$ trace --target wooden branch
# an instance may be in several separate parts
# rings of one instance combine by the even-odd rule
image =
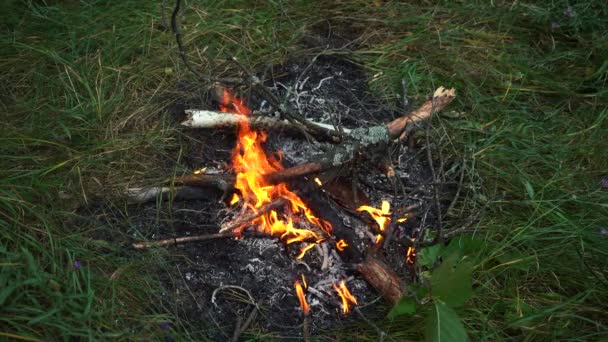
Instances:
[[[396,304],[405,293],[405,288],[400,278],[387,264],[376,258],[370,255],[362,262],[357,265],[356,268],[361,275],[381,296],[392,304]]]
[[[162,200],[167,200],[171,198],[174,200],[196,200],[203,199],[212,200],[218,198],[218,193],[215,191],[194,186],[180,186],[176,187],[158,187],[136,188],[128,188],[125,194],[130,203],[145,203],[155,201],[160,198]]]
[[[190,242],[210,240],[217,239],[232,238],[237,236],[232,232],[223,232],[225,233],[220,233],[201,235],[187,237],[173,238],[160,240],[156,241],[135,243],[133,245],[134,248],[139,249],[145,249],[155,247],[159,247],[175,245]]]
[[[187,119],[180,125],[191,128],[236,128],[241,121],[246,121],[253,129],[276,130],[288,130],[294,132],[300,132],[301,129],[307,130],[309,134],[314,135],[314,132],[299,124],[266,116],[247,116],[231,113],[206,110],[186,110]],[[332,125],[309,121],[312,124],[327,130],[337,131]],[[343,132],[347,134],[352,130],[344,127]]]
[[[454,88],[446,89],[443,87],[439,87],[434,93],[432,99],[425,102],[416,110],[404,116],[394,120],[386,125],[388,129],[390,137],[394,139],[398,138],[402,141],[408,134],[404,135],[408,129],[408,131],[415,126],[415,124],[428,120],[432,115],[432,114],[442,110],[446,106],[453,101],[456,95]]]

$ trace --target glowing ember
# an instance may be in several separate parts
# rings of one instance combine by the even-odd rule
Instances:
[[[296,280],[294,285],[295,287],[297,297],[299,301],[302,312],[307,316],[310,310],[310,307],[306,300],[304,292],[304,288],[306,288],[306,285],[304,276],[302,274],[302,278],[304,281],[304,287],[303,289],[302,283],[298,280]]]
[[[251,221],[250,224],[257,226],[259,231],[273,236],[277,236],[287,244],[305,241],[317,241],[321,238],[314,231],[294,227],[294,222],[300,222],[299,215],[303,215],[307,221],[321,229],[325,234],[330,235],[332,227],[329,223],[314,216],[298,195],[288,189],[285,183],[273,185],[265,182],[264,175],[283,169],[280,161],[265,153],[263,145],[267,137],[266,133],[252,130],[246,120],[240,120],[238,128],[238,136],[236,145],[232,152],[232,165],[236,174],[235,189],[240,191],[244,205],[253,212],[276,199],[283,198],[288,202],[286,210],[282,211],[272,210]],[[242,100],[225,90],[220,106],[221,112],[231,112],[245,116],[252,113]],[[310,247],[309,245],[300,254],[301,258]]]
[[[345,247],[349,246],[348,245],[344,240],[340,240],[336,242],[336,247],[340,252],[344,251]]]
[[[230,202],[230,205],[233,205],[239,202],[239,197],[235,192],[235,195],[234,193]]]
[[[416,252],[415,248],[410,246],[407,250],[406,253],[406,262],[411,265],[412,265],[415,263],[416,259]]]
[[[205,172],[207,168],[205,167],[198,169],[194,171],[193,170],[193,174],[197,175]]]
[[[300,252],[296,258],[298,259],[302,259],[307,251],[314,247],[315,245],[316,244],[312,243],[302,248]]]
[[[350,292],[346,286],[344,280],[342,280],[339,285],[333,285],[334,288],[340,297],[342,302],[342,310],[344,314],[348,313],[350,310],[349,302],[356,305],[357,303],[356,299]]]
[[[314,179],[315,183],[319,186],[322,186],[323,185],[321,181],[318,177],[315,177]]]
[[[379,227],[380,232],[385,232],[384,231],[390,222],[390,203],[383,199],[382,204],[380,209],[368,206],[362,206],[357,209],[357,211],[364,211],[369,213],[371,217],[375,220]],[[378,234],[376,237],[376,243],[379,243],[382,239],[382,234]]]

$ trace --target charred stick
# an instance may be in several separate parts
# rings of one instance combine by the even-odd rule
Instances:
[[[304,316],[303,327],[303,338],[305,342],[309,342],[310,340],[310,316],[309,314],[305,314]]]
[[[222,227],[219,232],[222,233],[227,232],[231,232],[234,230],[239,228],[257,218],[269,212],[283,207],[287,202],[286,198],[281,197],[257,209],[256,208],[256,212],[244,216],[235,221],[228,225]],[[238,233],[240,233],[240,228]]]
[[[256,232],[241,232],[228,231],[220,233],[206,234],[194,236],[176,238],[172,238],[155,241],[135,243],[132,246],[136,249],[143,249],[176,245],[190,242],[194,242],[211,240],[229,238],[251,237],[264,238],[272,238],[273,236],[268,234]],[[301,241],[301,242],[316,243],[317,239],[309,238]]]
[[[217,198],[220,194],[199,187],[191,186],[186,186],[170,187],[166,186],[167,187],[130,188],[127,190],[125,194],[130,203],[145,203],[157,200],[157,199],[164,200],[172,199],[175,200],[199,200],[203,199],[210,200]]]
[[[189,242],[210,240],[237,237],[233,232],[223,232],[225,233],[220,233],[201,235],[187,237],[173,238],[160,240],[156,241],[135,243],[133,245],[134,248],[139,249],[145,249],[155,247],[159,247],[175,245]]]

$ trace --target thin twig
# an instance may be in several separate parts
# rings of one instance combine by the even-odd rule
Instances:
[[[181,6],[181,0],[176,0],[174,9],[172,13],[171,20],[171,29],[174,34],[178,46],[178,50],[181,58],[183,62],[187,69],[191,72],[198,78],[206,82],[218,82],[226,84],[235,84],[242,83],[242,80],[234,78],[214,78],[204,75],[199,72],[190,64],[189,59],[186,53],[181,31],[178,22],[177,18],[179,14]]]
[[[433,185],[433,194],[438,224],[436,231],[436,235],[433,240],[433,244],[435,244],[441,240],[442,230],[442,213],[439,200],[439,196],[438,192],[437,185]],[[426,152],[430,170],[434,183],[437,183],[437,176],[433,165],[433,161],[430,143],[430,124],[427,123],[425,135]]]
[[[458,199],[463,186],[466,162],[464,158],[463,159],[458,185],[458,187],[453,199],[448,207],[445,212],[445,217],[447,217],[452,209],[453,209]]]
[[[378,341],[380,342],[384,341],[385,336],[387,336],[387,333],[381,329],[375,324],[365,316],[359,308],[360,307],[355,307],[354,309],[355,311],[363,321],[364,321],[376,331],[378,335]]]
[[[156,247],[160,247],[180,244],[189,242],[210,240],[228,238],[237,237],[232,231],[229,232],[200,235],[188,237],[172,238],[149,242],[145,242],[135,243],[132,246],[136,249],[144,249]]]
[[[258,311],[258,306],[259,305],[255,304],[254,308],[253,308],[245,321],[241,326],[241,324],[237,324],[231,341],[233,342],[237,342],[242,334],[246,331],[249,326],[253,321],[257,315]]]
[[[309,314],[305,314],[304,316],[303,327],[303,338],[305,342],[309,342],[310,340],[310,316]]]

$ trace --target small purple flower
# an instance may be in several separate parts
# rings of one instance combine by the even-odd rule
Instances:
[[[81,262],[79,261],[74,261],[72,265],[72,266],[75,270],[79,270],[82,266]]]
[[[168,322],[163,322],[160,326],[162,330],[169,330],[170,328],[170,323]]]
[[[608,228],[606,227],[600,227],[600,233],[599,231],[600,236],[604,237],[608,237]]]
[[[601,179],[600,184],[602,189],[604,190],[608,190],[608,177],[605,177]]]
[[[551,25],[551,30],[556,30],[560,28],[562,26],[557,22],[552,22]]]
[[[575,15],[574,11],[572,7],[573,6],[568,6],[566,10],[564,11],[564,15],[568,17],[569,18],[573,18]]]

